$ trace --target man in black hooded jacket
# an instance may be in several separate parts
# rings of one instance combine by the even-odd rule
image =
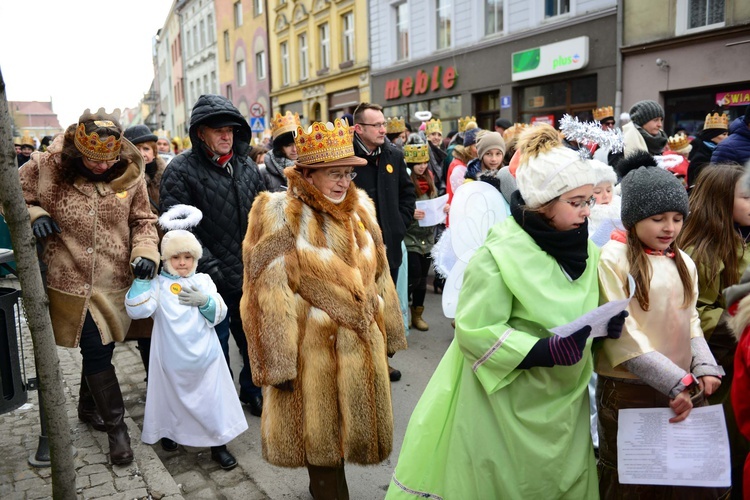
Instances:
[[[203,245],[203,255],[196,270],[210,275],[228,308],[227,319],[215,327],[229,364],[228,336],[230,330],[243,357],[243,367],[240,373],[240,400],[249,406],[250,413],[259,417],[263,408],[261,390],[252,381],[246,340],[239,311],[239,304],[242,293],[243,275],[242,244],[247,228],[247,218],[255,196],[266,188],[256,164],[247,156],[251,134],[249,124],[233,104],[222,95],[201,95],[192,109],[189,133],[193,147],[177,156],[170,162],[162,178],[160,190],[160,213],[177,204],[185,204],[197,207],[203,214],[202,221],[192,231]]]

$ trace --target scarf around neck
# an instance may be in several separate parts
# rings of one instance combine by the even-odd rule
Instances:
[[[525,203],[519,191],[515,191],[511,197],[511,214],[519,225],[526,231],[542,250],[554,258],[571,280],[576,280],[585,272],[588,255],[588,220],[579,228],[566,231],[559,231],[550,226],[539,213],[524,209]]]
[[[660,130],[657,136],[652,135],[636,124],[636,128],[643,138],[647,146],[648,153],[652,155],[661,155],[668,141],[665,131]]]

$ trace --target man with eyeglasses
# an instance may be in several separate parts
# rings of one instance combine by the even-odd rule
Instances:
[[[169,164],[162,178],[160,189],[160,213],[177,204],[193,205],[202,211],[203,219],[192,231],[203,245],[203,256],[199,261],[197,271],[211,276],[228,308],[227,319],[215,327],[226,358],[229,364],[229,332],[233,336],[243,358],[243,367],[239,375],[240,389],[239,397],[253,416],[260,416],[262,411],[262,391],[252,382],[247,344],[239,312],[243,281],[242,242],[247,229],[247,217],[256,195],[267,189],[257,166],[247,155],[251,133],[249,125],[237,108],[226,98],[220,95],[201,95],[192,109],[189,133],[192,148],[176,156]]]
[[[397,284],[398,270],[403,259],[401,245],[407,229],[413,218],[416,198],[413,184],[409,177],[402,152],[386,140],[386,122],[381,106],[365,102],[358,105],[354,112],[354,143],[355,155],[366,160],[368,165],[358,168],[355,183],[359,188],[364,189],[374,202],[378,221],[382,231],[392,279]],[[399,371],[391,368],[391,381],[398,381],[401,376]]]

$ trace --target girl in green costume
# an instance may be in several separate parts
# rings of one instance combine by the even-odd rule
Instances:
[[[551,334],[550,329],[570,322],[598,306],[599,297],[597,273],[598,249],[588,239],[587,221],[596,177],[588,160],[561,146],[556,132],[550,125],[530,128],[520,139],[521,160],[517,173],[518,188],[511,198],[511,216],[493,228],[466,268],[456,316],[456,335],[413,412],[386,499],[515,499],[544,498],[597,499],[597,474],[590,434],[587,385],[593,370],[588,325],[566,338]],[[609,333],[614,339],[618,336],[625,318],[618,316],[609,321]]]

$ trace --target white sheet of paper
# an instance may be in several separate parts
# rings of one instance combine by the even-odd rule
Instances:
[[[424,227],[437,225],[446,221],[446,215],[443,211],[448,199],[448,194],[429,200],[420,200],[416,201],[416,208],[425,212],[425,218],[418,221],[419,225]]]
[[[670,408],[624,409],[619,411],[617,443],[619,481],[624,484],[672,485],[707,487],[727,487],[731,485],[729,442],[722,405],[693,408],[687,419],[678,423],[667,422],[675,414]]]
[[[632,276],[628,275],[629,289],[631,294],[629,298],[616,301],[611,301],[587,313],[573,321],[567,324],[553,328],[550,331],[562,337],[567,337],[585,326],[589,325],[592,329],[589,338],[603,337],[607,337],[607,327],[610,319],[625,310],[634,294],[635,290],[635,283]]]

